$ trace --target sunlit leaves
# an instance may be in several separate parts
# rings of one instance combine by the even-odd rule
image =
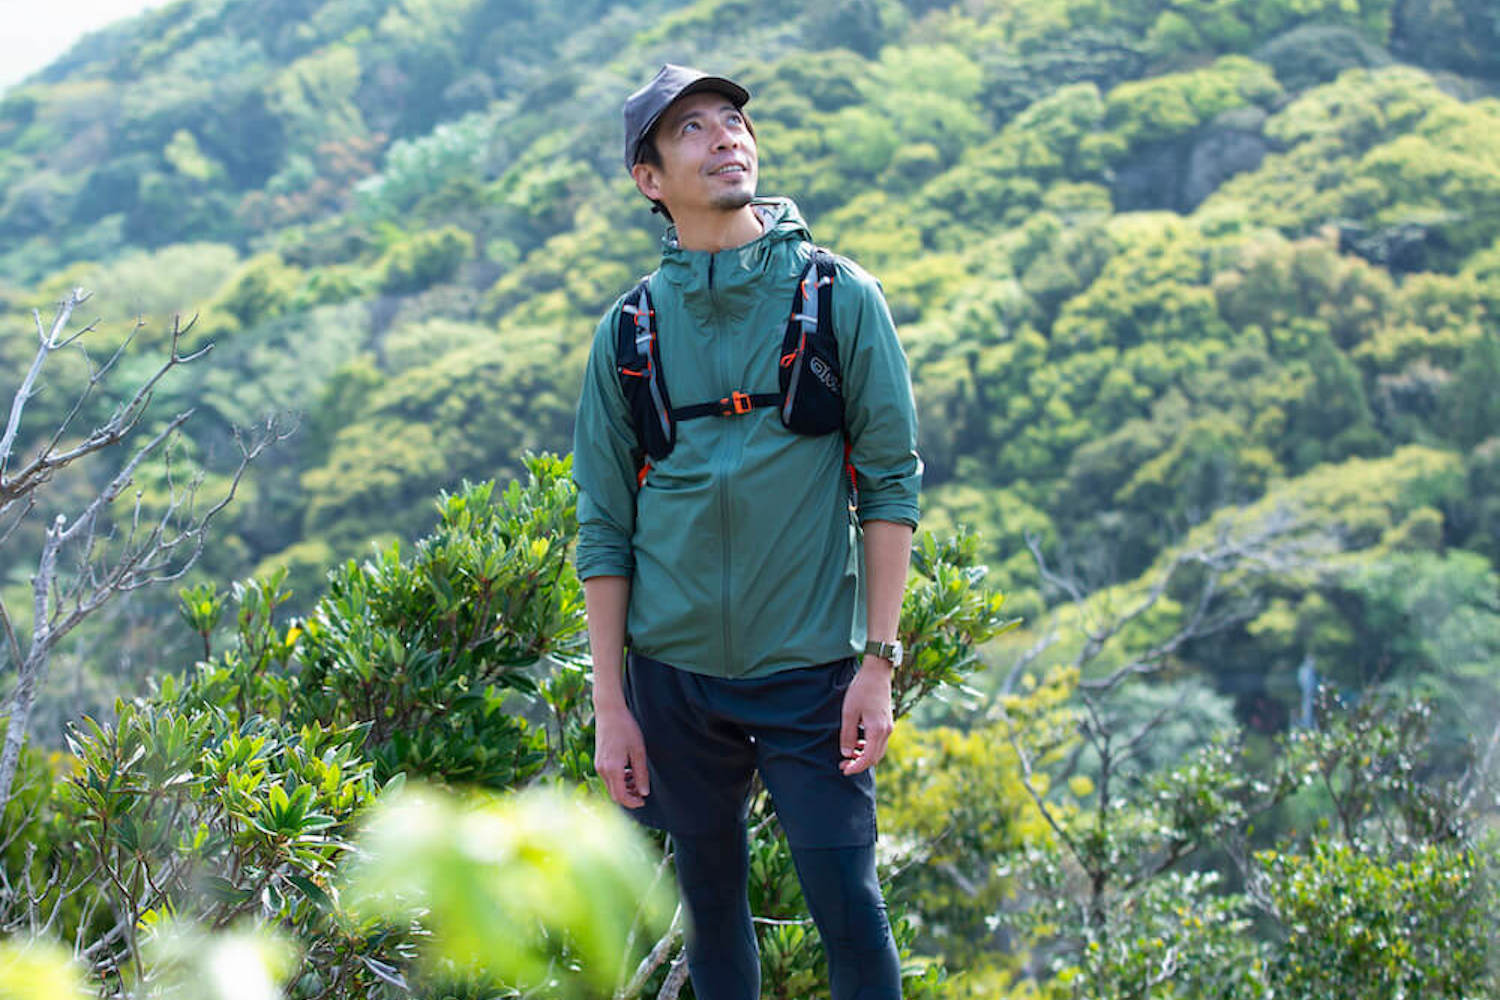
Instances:
[[[492,980],[533,988],[563,977],[564,988],[589,983],[602,991],[613,987],[619,974],[620,945],[641,913],[648,932],[663,929],[669,912],[662,886],[653,886],[647,846],[627,818],[604,805],[552,791],[464,801],[411,787],[384,800],[369,820],[361,841],[361,862],[350,875],[350,904],[359,910],[397,919],[420,915],[433,934],[424,956],[429,963],[445,962]]]
[[[0,995],[10,1000],[74,1000],[84,993],[85,983],[81,970],[65,949],[44,940],[28,940],[15,937],[0,943]]]

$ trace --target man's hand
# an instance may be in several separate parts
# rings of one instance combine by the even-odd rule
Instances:
[[[883,758],[893,726],[891,695],[892,666],[889,661],[867,655],[844,695],[840,739],[841,753],[845,759],[838,765],[845,776],[857,774],[874,766]]]
[[[595,770],[605,782],[610,796],[619,805],[632,809],[641,807],[650,793],[650,779],[643,738],[637,723],[628,708],[622,707],[596,713]]]

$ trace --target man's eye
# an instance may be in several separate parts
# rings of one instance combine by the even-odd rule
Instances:
[[[686,133],[699,127],[699,123],[695,121],[691,121],[683,124],[681,132]]]

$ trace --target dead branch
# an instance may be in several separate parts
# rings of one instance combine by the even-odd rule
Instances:
[[[1007,725],[1007,737],[1020,765],[1022,785],[1045,821],[1076,861],[1082,866],[1087,867],[1086,855],[1047,803],[1044,796],[1036,787],[1034,776],[1034,766],[1031,756],[1019,739],[1014,725]]]
[[[677,1000],[681,990],[688,980],[689,973],[685,946],[674,957],[662,986],[657,995],[657,1000]]]
[[[679,946],[683,937],[683,906],[679,903],[667,930],[638,965],[628,982],[615,992],[613,1000],[637,1000],[641,995],[651,975],[664,964]]]
[[[1020,656],[1012,666],[1000,688],[1001,697],[1014,693],[1015,686],[1028,669],[1052,646],[1060,640],[1061,635],[1054,627],[1047,631],[1027,650]]]
[[[6,474],[26,403],[35,394],[34,383],[48,357],[92,330],[92,324],[65,339],[58,339],[74,309],[88,297],[77,288],[60,307],[50,333],[42,330],[40,316],[36,315],[40,344],[32,365],[13,401],[4,437],[0,439],[0,513],[47,482],[59,470],[84,457],[121,442],[138,424],[149,406],[156,385],[173,369],[201,358],[212,349],[212,343],[186,356],[180,352],[181,339],[196,323],[196,316],[183,325],[180,317],[174,317],[167,358],[135,389],[130,398],[120,405],[106,422],[91,430],[81,442],[63,451],[57,449],[83,404],[114,367],[124,349],[135,335],[135,330],[103,366],[91,372],[88,382],[70,411],[33,458],[12,475]]]
[[[136,589],[180,579],[201,555],[210,523],[234,498],[247,468],[266,448],[290,434],[270,418],[249,442],[237,429],[234,437],[241,456],[224,493],[201,514],[194,514],[202,474],[181,485],[174,476],[170,445],[193,412],[189,410],[178,414],[132,454],[70,524],[66,514],[58,513],[46,531],[32,584],[33,611],[30,647],[23,649],[1,598],[0,613],[8,655],[17,665],[17,680],[5,709],[10,721],[0,753],[0,811],[8,801],[30,715],[57,643],[113,597]],[[0,446],[0,514],[21,499],[26,503],[23,514],[35,507],[34,492],[60,469],[125,439],[141,423],[156,387],[170,370],[203,357],[212,345],[186,355],[181,352],[181,340],[194,323],[174,319],[166,358],[103,423],[89,432],[79,444],[60,450],[62,440],[86,399],[115,366],[124,349],[124,344],[100,367],[92,368],[87,385],[47,442],[30,461],[11,476],[6,475],[25,408],[45,361],[52,353],[78,341],[92,326],[64,338],[70,316],[88,296],[77,288],[61,303],[49,331],[34,312],[40,346],[13,402]],[[143,462],[160,451],[164,455],[168,496],[160,514],[148,515],[140,490],[127,519],[107,519],[106,513],[132,483]],[[77,567],[67,575],[59,570],[62,552],[73,552]],[[142,327],[138,322],[126,345]]]
[[[1097,834],[1115,823],[1116,795],[1112,785],[1125,761],[1137,754],[1147,738],[1171,716],[1173,705],[1156,711],[1151,719],[1126,733],[1106,711],[1106,699],[1127,680],[1161,671],[1191,642],[1213,635],[1253,617],[1260,608],[1249,587],[1257,575],[1311,566],[1310,553],[1327,547],[1328,537],[1307,532],[1298,517],[1281,509],[1251,525],[1226,522],[1209,541],[1177,551],[1156,571],[1143,592],[1117,607],[1108,592],[1093,591],[1076,576],[1051,567],[1036,536],[1026,538],[1044,586],[1063,597],[1076,614],[1082,643],[1068,665],[1078,673],[1079,741],[1067,761],[1063,773],[1072,773],[1084,751],[1091,751],[1099,763],[1092,824]],[[1003,696],[995,701],[1019,765],[1021,783],[1063,851],[1089,880],[1089,890],[1077,900],[1084,925],[1098,926],[1104,918],[1104,897],[1112,888],[1128,894],[1198,850],[1200,841],[1173,837],[1141,859],[1137,871],[1113,872],[1051,805],[1036,776],[1037,757],[1006,710]],[[1190,587],[1193,593],[1171,633],[1139,651],[1127,650],[1123,663],[1102,676],[1087,677],[1088,671],[1107,651],[1128,643],[1128,627],[1146,617],[1167,598]],[[1036,641],[1011,667],[1001,693],[1008,694],[1024,672],[1060,641],[1056,614]],[[1177,956],[1169,954],[1151,980],[1158,985],[1176,973]]]

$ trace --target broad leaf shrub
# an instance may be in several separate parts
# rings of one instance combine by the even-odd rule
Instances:
[[[627,841],[596,813],[527,790],[596,785],[581,596],[567,553],[577,525],[567,459],[534,456],[525,484],[472,486],[439,501],[439,527],[403,554],[393,547],[333,570],[328,593],[305,617],[280,620],[289,603],[283,576],[184,591],[182,613],[204,656],[182,679],[165,674],[152,697],[118,705],[113,723],[81,722],[57,767],[35,758],[27,816],[5,857],[8,877],[71,892],[49,929],[78,947],[105,992],[123,996],[167,995],[222,949],[301,956],[274,985],[287,998],[485,997],[523,988],[537,997],[607,994],[656,938],[643,874],[606,849]],[[1314,728],[1284,737],[1267,767],[1231,737],[1151,769],[1089,766],[1072,673],[1021,676],[991,716],[963,683],[984,664],[983,645],[1011,628],[977,558],[978,539],[965,533],[946,541],[918,538],[900,629],[914,656],[899,678],[897,706],[906,717],[881,773],[884,831],[881,865],[910,996],[1263,998],[1385,995],[1490,996],[1496,984],[1482,958],[1494,933],[1493,846],[1481,833],[1496,800],[1492,779],[1447,740],[1433,743],[1426,709],[1325,701]],[[827,969],[770,802],[762,790],[751,803],[751,890],[768,996],[822,1000]],[[435,791],[371,812],[410,777],[487,790],[464,805]],[[6,896],[8,925],[25,927],[25,899]],[[634,926],[635,951],[622,956],[623,925]],[[661,987],[665,966],[646,981],[643,996]],[[958,725],[923,730],[922,716]]]
[[[405,561],[393,545],[362,565],[349,563],[329,574],[329,592],[303,624],[298,650],[301,667],[291,709],[295,717],[360,722],[370,726],[368,751],[381,782],[400,772],[503,790],[534,778],[548,760],[547,738],[516,707],[539,693],[553,665],[576,671],[585,643],[582,590],[569,563],[569,543],[577,528],[568,459],[529,457],[530,483],[514,482],[500,494],[490,482],[439,499],[440,522]]]
[[[355,821],[382,786],[411,774],[504,790],[533,780],[553,753],[575,777],[584,772],[576,747],[565,751],[559,736],[582,737],[579,702],[587,699],[576,654],[582,633],[582,594],[566,558],[575,523],[566,459],[531,458],[532,479],[498,494],[489,483],[440,499],[440,526],[405,561],[394,548],[332,572],[329,592],[306,619],[277,622],[277,610],[288,602],[281,573],[235,586],[226,597],[209,585],[184,590],[181,613],[203,644],[204,657],[183,680],[165,674],[153,698],[118,705],[112,725],[85,719],[70,736],[74,773],[49,804],[62,835],[35,864],[68,877],[96,868],[73,926],[55,929],[98,939],[89,957],[113,989],[134,995],[161,983],[148,954],[151,938],[176,935],[181,925],[221,930],[243,919],[291,932],[304,958],[289,987],[292,996],[381,996],[397,990],[424,928],[357,914],[342,904],[333,873],[348,858]],[[557,706],[559,739],[551,741],[523,713],[530,704]],[[224,650],[215,653],[213,642],[230,622]]]
[[[1500,987],[1492,957],[1500,905],[1493,883],[1500,852],[1484,823],[1498,804],[1490,760],[1458,769],[1451,746],[1429,734],[1430,711],[1420,704],[1402,706],[1372,696],[1353,706],[1324,695],[1315,728],[1283,736],[1275,763],[1263,773],[1250,765],[1238,740],[1218,740],[1162,773],[1050,809],[1055,836],[1010,856],[1004,863],[1022,873],[1021,907],[1007,919],[1050,972],[1046,983],[1058,997],[1290,998],[1294,1000],[1411,996],[1480,1000]],[[1305,826],[1277,834],[1271,845],[1255,850],[1258,823],[1274,829],[1276,813],[1296,815]]]
[[[207,584],[183,590],[180,614],[201,645],[202,657],[184,677],[163,675],[152,698],[118,703],[113,723],[84,719],[70,735],[72,777],[45,804],[63,833],[37,864],[63,872],[97,872],[58,931],[93,943],[87,957],[110,990],[132,996],[170,987],[184,967],[170,943],[204,929],[275,928],[302,958],[283,984],[290,997],[395,997],[412,988],[456,995],[525,981],[553,995],[620,976],[622,933],[591,887],[592,832],[563,833],[570,806],[511,804],[511,794],[536,785],[600,787],[594,773],[582,593],[568,557],[577,522],[567,458],[528,456],[526,483],[475,485],[438,499],[438,526],[405,554],[395,545],[330,571],[327,592],[304,617],[285,617],[292,600],[281,571],[236,585],[226,594]],[[956,686],[981,665],[979,646],[1013,626],[976,560],[977,538],[918,541],[900,632],[915,654],[896,687],[901,715],[937,689]],[[750,892],[760,924],[767,987],[800,1000],[827,995],[822,953],[768,798],[760,792],[752,809],[754,870]],[[486,789],[498,798],[460,807],[440,798],[411,799],[383,829],[413,829],[450,809],[453,829],[535,823],[531,842],[572,840],[578,853],[550,863],[518,840],[515,872],[490,855],[474,860],[474,837],[401,846],[395,834],[372,833],[386,861],[372,862],[352,839],[373,803],[418,777],[442,784]],[[941,969],[910,955],[918,930],[897,910],[894,919],[915,996],[941,982]],[[555,923],[536,939],[515,930],[543,912]],[[501,931],[513,935],[509,954],[482,943]],[[627,872],[607,867],[600,876],[626,885]],[[548,987],[543,968],[571,972]],[[478,955],[505,959],[481,970]]]
[[[383,799],[364,826],[359,857],[347,875],[352,909],[394,920],[418,920],[432,932],[423,954],[430,975],[460,970],[497,984],[507,981],[532,989],[553,982],[559,995],[600,995],[613,989],[620,972],[621,947],[633,925],[654,934],[665,928],[671,913],[667,887],[653,878],[649,843],[630,820],[607,804],[551,788],[530,789],[513,795],[476,794],[466,799],[410,785]]]
[[[1489,962],[1496,921],[1491,853],[1451,844],[1424,844],[1392,856],[1340,842],[1314,842],[1307,856],[1267,852],[1261,859],[1275,909],[1287,932],[1269,972],[1293,996],[1408,996],[1470,998],[1493,996],[1494,978]]]
[[[116,722],[107,728],[88,718],[69,740],[80,770],[59,794],[78,864],[98,865],[96,888],[120,933],[94,961],[117,975],[119,988],[131,994],[146,991],[155,980],[146,958],[147,942],[179,921],[219,930],[244,919],[277,924],[297,933],[308,945],[311,974],[321,981],[341,968],[359,978],[358,955],[373,944],[366,932],[341,924],[327,883],[347,850],[352,818],[375,793],[371,764],[359,755],[360,727],[326,729],[316,723],[298,728],[257,715],[238,722],[231,711],[173,703],[175,684],[163,684],[163,703],[118,704]]]
[[[979,538],[962,529],[945,540],[925,533],[917,537],[912,554],[913,575],[904,598],[899,634],[910,655],[893,677],[893,711],[900,719],[929,694],[944,687],[958,686],[982,665],[979,646],[1020,625],[1020,619],[1003,617],[1004,595],[986,585],[989,568],[978,561]]]

